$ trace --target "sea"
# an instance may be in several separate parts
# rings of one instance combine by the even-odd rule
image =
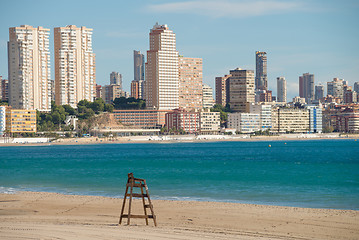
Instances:
[[[120,198],[124,196],[127,174],[131,172],[138,178],[146,179],[151,199],[209,201],[228,202],[315,208],[346,209],[359,210],[359,140],[349,139],[345,140],[307,140],[240,142],[190,142],[168,143],[125,143],[117,144],[20,146],[0,147],[0,192],[10,194],[19,191],[40,191],[79,195],[93,195]]]

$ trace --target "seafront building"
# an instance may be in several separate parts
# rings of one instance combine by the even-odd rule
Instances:
[[[242,113],[239,112],[235,113],[229,113],[228,116],[228,120],[227,127],[231,129],[236,129],[237,132],[242,133],[253,133],[257,131],[261,130],[260,123],[260,114],[256,113]]]
[[[112,72],[110,75],[110,85],[119,85],[122,90],[122,75],[120,73],[116,72]]]
[[[6,128],[6,107],[4,106],[0,106],[0,136],[3,136],[5,132]]]
[[[295,108],[277,107],[272,108],[272,132],[285,133],[289,132],[296,133],[305,133],[309,132],[310,128],[309,123],[309,110],[304,108]]]
[[[203,107],[204,109],[211,108],[213,107],[214,103],[213,94],[213,90],[210,86],[206,84],[202,84],[202,92],[203,96],[202,101]]]
[[[203,95],[202,86],[202,58],[192,58],[180,56],[179,59],[179,107],[189,111],[192,110],[198,110],[202,109],[203,105],[202,100]]]
[[[285,77],[277,77],[277,102],[287,103],[287,89]]]
[[[92,102],[96,94],[95,53],[94,55],[92,48],[92,29],[84,27],[77,27],[74,25],[69,25],[67,26],[54,28],[55,74],[55,100],[57,105],[61,105],[68,104],[76,109],[78,102],[85,99]]]
[[[228,75],[223,76],[225,77],[217,77],[215,78],[215,82],[216,88],[215,86],[216,96],[216,104],[219,104],[223,106],[226,106],[227,103],[229,103],[229,80],[231,76],[230,74]]]
[[[42,27],[35,28],[28,25],[22,25],[19,27],[15,27],[9,28],[8,55],[9,93],[9,105],[18,109],[36,109],[40,111],[51,111],[51,88],[50,65],[49,38],[50,30]]]
[[[239,68],[230,71],[231,76],[229,79],[229,91],[230,97],[229,101],[230,107],[233,111],[238,112],[245,112],[249,113],[250,104],[255,102],[254,85],[254,70],[243,70]]]
[[[299,95],[301,98],[305,98],[306,102],[306,103],[311,104],[314,99],[314,74],[304,73],[303,75],[299,77]]]
[[[322,108],[321,106],[313,105],[309,105],[305,107],[309,110],[309,132],[312,133],[322,133]]]
[[[260,123],[259,123],[261,132],[262,131],[265,131],[272,128],[272,105],[264,104],[251,104],[250,107],[250,113],[259,114],[260,118]]]
[[[265,52],[256,51],[256,70],[255,85],[255,89],[258,90],[267,90],[268,85],[267,74],[267,53]]]
[[[220,130],[220,113],[218,112],[211,112],[210,109],[204,109],[204,110],[200,112],[200,130],[201,134],[218,134]]]
[[[199,131],[200,127],[200,116],[199,112],[195,111],[191,111],[189,112],[183,109],[175,109],[165,114],[165,121],[166,127],[168,131],[172,129],[178,130],[182,130],[187,133],[195,133]]]
[[[179,76],[178,57],[179,55],[176,49],[176,38],[175,33],[169,29],[167,25],[159,25],[156,23],[150,32],[149,40],[150,46],[150,50],[147,51],[146,76],[145,93],[147,109],[164,110],[171,110],[179,107]]]
[[[36,124],[36,110],[18,109],[12,109],[11,107],[7,107],[6,110],[6,130],[8,130],[10,134],[17,133],[34,133],[37,131]]]
[[[165,114],[170,111],[162,110],[152,110],[148,109],[146,110],[114,110],[112,114],[113,114],[114,118],[126,127],[130,127],[145,128],[161,128],[164,124],[165,126]]]

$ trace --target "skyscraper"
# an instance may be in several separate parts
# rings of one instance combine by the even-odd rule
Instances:
[[[267,53],[265,52],[256,51],[256,71],[255,86],[256,90],[267,90],[268,85],[267,80]]]
[[[311,103],[312,100],[314,100],[314,74],[304,73],[302,77],[301,75],[299,78],[299,94],[301,98],[305,98],[307,103]]]
[[[145,63],[144,58],[144,54],[140,54],[142,53],[139,51],[134,50],[134,80],[144,80],[144,73],[145,75],[144,69],[144,65]]]
[[[120,73],[116,72],[112,72],[110,75],[110,85],[119,85],[122,90],[122,75]]]
[[[202,58],[191,58],[179,56],[179,107],[188,110],[198,110],[202,109],[202,93],[203,95],[202,88]]]
[[[254,70],[243,70],[239,68],[230,71],[231,76],[229,80],[230,98],[229,103],[232,110],[236,112],[249,112],[250,108],[250,104],[255,102],[254,85]]]
[[[287,102],[287,90],[285,77],[277,77],[277,102]]]
[[[178,53],[176,49],[176,39],[175,34],[169,29],[167,25],[159,25],[156,23],[150,32],[150,49],[147,53],[146,74],[146,105],[148,109],[167,110],[177,109],[179,105],[179,90],[178,92],[179,82]]]
[[[353,90],[359,94],[359,82],[355,82],[354,85],[354,89]]]
[[[215,87],[216,95],[216,104],[219,104],[223,106],[227,106],[226,105],[229,101],[229,77],[230,79],[231,75],[226,75],[223,77],[216,77],[215,79],[216,89]]]
[[[327,95],[332,95],[330,96],[337,97],[343,99],[344,95],[344,86],[343,79],[335,78],[333,78],[333,81],[329,82],[327,82]]]
[[[36,109],[40,111],[51,111],[51,89],[50,66],[49,39],[50,30],[42,27],[34,28],[32,26],[22,25],[19,27],[13,27],[9,29],[8,56],[9,91],[9,103],[13,108],[22,109]]]
[[[321,84],[317,85],[315,87],[315,100],[319,100],[323,98],[324,96],[324,86]]]
[[[96,87],[95,64],[95,55],[92,49],[92,29],[84,27],[79,28],[74,25],[69,25],[67,26],[54,28],[55,73],[55,100],[58,105],[68,104],[76,108],[78,102],[85,99],[92,102],[95,96],[96,98]]]

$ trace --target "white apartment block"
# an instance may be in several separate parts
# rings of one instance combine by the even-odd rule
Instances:
[[[6,129],[6,107],[4,106],[0,106],[0,136],[4,136],[3,135]]]
[[[309,111],[308,109],[300,108],[285,108],[277,107],[272,109],[272,130],[273,132],[284,133],[288,132],[301,133],[305,133],[309,132]]]
[[[55,66],[55,100],[58,105],[68,104],[76,108],[78,102],[85,99],[92,102],[96,95],[95,59],[95,57],[92,48],[92,29],[84,27],[79,28],[74,25],[70,25],[65,27],[58,27],[54,29],[54,34]]]
[[[208,109],[206,109],[200,112],[200,129],[201,133],[218,133],[220,130],[220,113],[218,112],[212,112]]]
[[[40,111],[51,111],[51,90],[50,67],[49,38],[50,30],[42,27],[35,28],[27,25],[22,25],[19,27],[15,27],[9,28],[8,56],[9,86],[9,105],[17,109],[27,109],[31,110],[36,109]]]
[[[147,109],[168,110],[179,108],[179,65],[178,67],[179,56],[176,47],[176,38],[175,33],[169,29],[167,25],[159,25],[156,23],[150,32],[149,41],[150,39],[150,49],[147,53],[146,74],[146,85],[145,83],[146,90],[145,92],[146,102]]]
[[[260,116],[260,130],[264,131],[272,128],[272,105],[267,105],[251,104],[250,107],[250,113],[259,114]]]
[[[208,85],[207,84],[203,84],[202,87],[202,91],[203,97],[202,101],[203,107],[204,109],[208,108],[212,108],[214,105],[213,93],[213,89]]]
[[[312,133],[321,133],[322,131],[322,110],[321,106],[311,105],[309,105],[306,107],[309,111],[309,132]]]
[[[231,129],[237,129],[235,130],[241,133],[252,133],[261,130],[260,123],[260,114],[256,113],[242,113],[236,112],[238,113],[229,113],[228,116],[228,120],[227,127]]]

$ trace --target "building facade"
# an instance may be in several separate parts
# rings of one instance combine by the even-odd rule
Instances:
[[[267,53],[265,52],[256,51],[256,70],[255,85],[255,89],[258,90],[267,90],[268,85],[267,74]]]
[[[320,106],[313,105],[309,105],[306,107],[309,111],[309,132],[312,133],[322,133],[322,107]]]
[[[304,108],[288,108],[276,107],[272,109],[272,130],[273,132],[284,133],[288,132],[299,133],[306,133],[310,130],[309,121],[309,110]]]
[[[143,82],[145,79],[145,73],[144,69],[145,63],[144,58],[144,54],[140,54],[142,53],[139,51],[134,50],[134,80],[138,81],[142,80]]]
[[[260,125],[260,114],[254,113],[242,113],[239,112],[235,113],[229,113],[228,116],[228,128],[233,129],[241,133],[252,133],[261,130]]]
[[[68,104],[76,109],[78,102],[85,99],[92,102],[96,95],[96,83],[95,60],[95,55],[92,49],[92,29],[84,27],[79,28],[74,25],[69,25],[67,26],[54,28],[55,74],[55,100],[57,105],[61,105]]]
[[[116,72],[112,72],[110,75],[110,85],[120,85],[120,86],[122,90],[122,75],[120,73]]]
[[[138,99],[145,99],[144,96],[145,82],[142,80],[133,80],[131,83],[131,97]]]
[[[259,114],[260,118],[260,129],[261,131],[265,131],[272,128],[272,105],[258,104],[251,104],[250,107],[250,113],[257,114]]]
[[[148,109],[167,110],[177,109],[179,105],[179,82],[178,53],[176,49],[176,38],[175,33],[169,29],[167,25],[160,25],[156,24],[150,31],[150,49],[147,53],[145,94],[146,100],[146,105]]]
[[[286,103],[287,101],[287,90],[286,81],[284,77],[277,77],[277,102],[281,102]]]
[[[333,78],[333,81],[329,82],[327,82],[327,95],[328,95],[342,99],[343,99],[344,95],[344,86],[343,79],[335,78]]]
[[[17,109],[13,109],[9,107],[7,108],[6,109],[6,128],[9,132],[10,133],[34,133],[37,131],[36,127],[36,110]]]
[[[5,132],[6,128],[6,107],[4,106],[0,106],[0,136],[3,136]]]
[[[15,27],[9,28],[8,57],[9,91],[9,105],[18,109],[36,109],[40,111],[51,111],[51,88],[50,65],[49,38],[50,30],[42,27],[34,28],[32,26],[22,25],[19,27]]]
[[[230,97],[229,101],[230,107],[233,111],[238,112],[249,112],[250,104],[255,102],[254,85],[254,70],[243,70],[238,68],[230,71],[231,76],[229,80],[229,89]]]
[[[214,106],[213,91],[213,90],[210,86],[206,84],[202,84],[202,92],[203,96],[202,97],[202,101],[203,107],[204,109],[211,108]]]
[[[165,125],[165,114],[169,111],[159,110],[114,110],[112,114],[114,115],[115,119],[125,126],[131,127],[144,128],[144,129],[151,128],[159,128]]]
[[[202,58],[191,58],[179,56],[179,107],[185,109],[189,111],[192,110],[198,110],[202,109],[203,105],[202,100],[203,95],[202,86]]]
[[[212,112],[208,109],[204,109],[204,110],[200,112],[200,132],[203,134],[214,134],[219,133],[220,129],[220,113],[218,112]]]
[[[124,90],[123,92],[120,85],[116,85],[112,84],[114,85],[106,85],[102,87],[102,91],[101,96],[102,94],[102,99],[108,104],[112,104],[115,99],[118,98],[122,97],[126,97]]]
[[[309,105],[314,99],[314,74],[304,73],[303,75],[299,77],[299,95],[301,98],[305,98],[306,101]]]
[[[229,75],[225,75],[224,77],[216,77],[215,80],[216,88],[215,86],[216,98],[216,104],[219,104],[223,106],[226,106],[227,103],[229,103],[229,78],[231,77],[230,73]]]
[[[186,111],[183,109],[176,109],[174,110],[169,112],[165,114],[166,122],[166,127],[168,131],[171,129],[181,130],[181,129],[187,133],[195,133],[199,131],[200,127],[200,117],[199,112],[192,111],[190,112]]]
[[[315,88],[315,100],[321,100],[324,96],[324,86],[320,84],[318,85],[316,85]]]

